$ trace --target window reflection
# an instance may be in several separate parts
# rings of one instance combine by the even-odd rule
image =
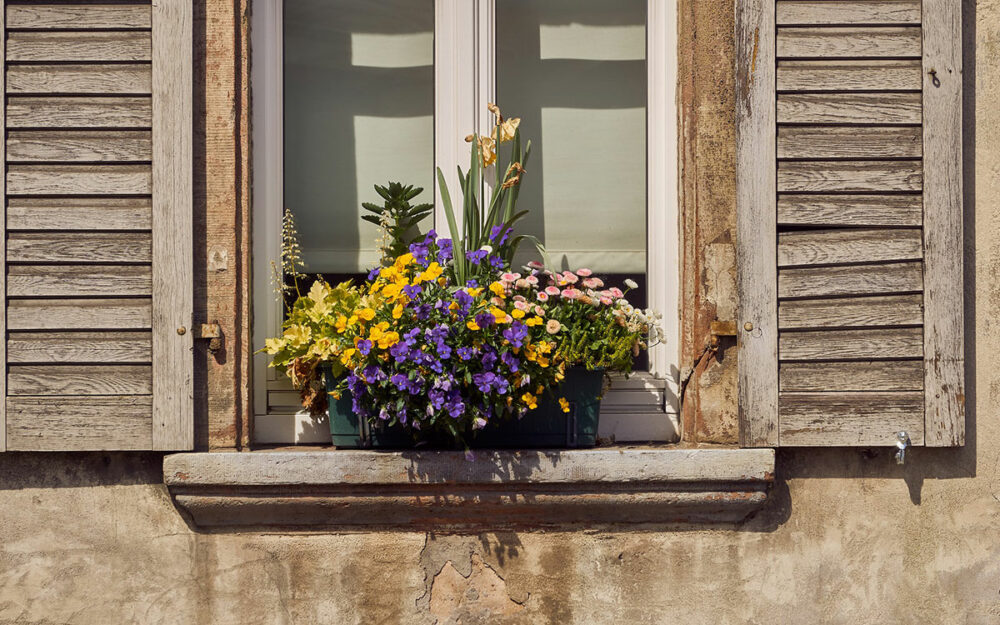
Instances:
[[[295,0],[284,3],[284,203],[296,215],[305,262],[310,273],[356,274],[378,263],[375,226],[361,220],[361,201],[380,201],[372,187],[393,180],[424,187],[423,201],[433,196],[433,122],[434,98],[433,41],[433,0]]]

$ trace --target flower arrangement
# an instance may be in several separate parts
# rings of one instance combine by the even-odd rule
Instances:
[[[318,413],[326,408],[326,397],[320,374],[332,376],[334,398],[349,394],[354,412],[371,423],[397,427],[429,438],[436,433],[460,441],[500,419],[523,417],[546,399],[569,411],[568,401],[558,393],[569,366],[629,374],[638,351],[660,339],[657,314],[632,308],[625,296],[636,284],[626,280],[626,291],[608,287],[588,269],[557,272],[533,261],[519,273],[511,272],[511,260],[518,244],[528,237],[513,235],[513,225],[522,214],[515,211],[516,193],[531,146],[521,151],[518,120],[504,119],[491,104],[497,122],[491,137],[471,136],[472,158],[469,173],[458,171],[463,190],[463,231],[459,233],[442,175],[442,193],[452,238],[438,238],[434,229],[415,243],[400,243],[403,227],[391,232],[385,251],[407,249],[371,271],[363,285],[329,285],[319,278],[305,295],[299,291],[294,225],[288,217],[291,258],[282,256],[284,272],[295,277],[295,302],[288,307],[282,337],[268,339],[264,349],[272,356],[272,365],[287,374],[302,393],[303,404]],[[479,202],[481,170],[495,163],[497,143],[513,142],[509,164],[499,173],[488,204]]]

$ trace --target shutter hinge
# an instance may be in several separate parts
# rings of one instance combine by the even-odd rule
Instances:
[[[223,341],[224,337],[219,324],[216,320],[215,322],[211,323],[196,324],[194,328],[194,338],[201,339],[205,339],[209,340],[208,351],[214,354],[222,349]]]

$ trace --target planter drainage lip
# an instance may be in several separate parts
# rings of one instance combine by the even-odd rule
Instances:
[[[392,529],[422,531],[696,524],[736,524],[765,504],[774,476],[775,457],[773,449],[642,447],[614,447],[582,450],[474,450],[471,462],[462,451],[411,451],[327,450],[181,453],[164,457],[164,481],[177,505],[197,528],[270,529]]]

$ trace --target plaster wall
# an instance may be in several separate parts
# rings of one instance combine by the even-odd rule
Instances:
[[[287,623],[847,623],[1000,623],[1000,360],[1000,211],[1000,0],[966,1],[966,191],[967,445],[961,450],[912,450],[905,467],[896,467],[888,450],[780,450],[773,500],[762,512],[735,529],[647,528],[641,531],[536,532],[441,535],[430,533],[201,533],[192,531],[174,508],[162,484],[161,454],[0,454],[0,623],[282,624]],[[682,3],[682,109],[687,309],[685,350],[695,356],[712,315],[735,306],[731,287],[732,175],[731,1],[689,0]],[[209,235],[204,242],[203,305],[224,323],[231,341],[243,336],[246,311],[238,273],[245,243],[240,235],[245,207],[245,69],[240,51],[245,31],[245,5],[208,0],[199,4],[201,39],[208,53],[200,73],[204,147],[195,166],[205,171],[200,193]],[[244,345],[220,358],[203,353],[205,388],[199,446],[237,448],[245,441],[246,424],[239,419]],[[694,402],[686,434],[689,443],[732,440],[735,409],[734,354],[726,350],[701,360],[689,391]],[[210,271],[211,248],[226,249],[231,265]],[[228,169],[227,178],[212,178],[217,169]]]

